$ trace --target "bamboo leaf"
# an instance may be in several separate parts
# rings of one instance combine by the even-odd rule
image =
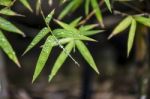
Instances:
[[[7,31],[17,33],[23,35],[21,36],[25,36],[23,32],[11,23],[5,19],[1,17],[0,18],[0,28]]]
[[[19,0],[26,8],[32,12],[33,12],[33,11],[28,1],[29,0]]]
[[[70,26],[75,27],[76,27],[82,18],[83,17],[80,17],[74,20],[70,23]]]
[[[104,0],[110,12],[112,12],[111,7],[110,0]]]
[[[78,49],[84,58],[87,62],[96,72],[97,73],[99,74],[99,72],[93,58],[88,49],[82,41],[78,40],[75,41],[75,42]]]
[[[135,16],[135,18],[134,16],[135,20],[144,25],[150,27],[150,18],[148,18],[140,16]]]
[[[33,76],[32,83],[34,82],[41,72],[44,67],[45,64],[48,58],[53,47],[54,46],[50,43],[53,43],[54,39],[52,36],[49,36],[44,44],[41,52],[36,65],[35,71]]]
[[[20,67],[20,64],[15,53],[15,52],[7,39],[3,34],[1,30],[0,33],[0,47],[8,56],[12,61]]]
[[[60,37],[64,38],[67,37],[68,38],[69,37],[70,38],[83,40],[92,41],[97,41],[93,39],[80,34],[70,30],[60,29],[56,29],[52,31],[54,32],[53,33],[56,37],[60,38]]]
[[[9,6],[12,2],[12,0],[0,0],[0,5],[7,6]]]
[[[113,31],[109,37],[107,38],[109,39],[121,32],[125,30],[131,23],[133,18],[131,17],[133,16],[129,16],[127,17],[121,21]]]
[[[0,14],[6,15],[9,16],[24,16],[19,14],[18,14],[10,9],[7,9],[5,8],[0,10]]]
[[[88,15],[89,13],[90,0],[85,0],[85,15]]]
[[[33,48],[36,44],[40,42],[49,32],[49,29],[46,27],[44,28],[36,35],[32,41],[23,54],[23,55]]]
[[[104,27],[103,22],[102,14],[98,4],[97,0],[91,0],[91,4],[95,13],[97,19],[102,27]]]
[[[128,57],[130,53],[133,45],[135,35],[136,29],[136,22],[133,18],[132,21],[129,33],[128,40],[128,44],[127,48],[128,48],[127,53]]]
[[[49,77],[49,81],[53,80],[52,79],[56,74],[61,67],[62,65],[65,61],[68,56],[68,54],[66,54],[63,50],[57,59],[53,67]],[[65,48],[68,53],[70,53],[74,46],[73,42],[74,44],[73,40],[72,42],[68,43]]]
[[[49,15],[45,18],[45,21],[48,25],[49,24],[54,14],[55,10],[53,10],[49,13],[51,14],[47,14]]]
[[[36,5],[36,14],[39,14],[41,4],[41,0],[37,0]]]
[[[88,36],[94,35],[100,33],[104,31],[105,30],[90,30],[92,31],[88,31],[80,32],[81,35]]]

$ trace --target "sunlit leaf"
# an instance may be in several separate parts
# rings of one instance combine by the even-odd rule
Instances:
[[[90,0],[85,0],[85,14],[88,15],[89,11]]]
[[[12,61],[20,67],[20,65],[15,53],[15,52],[10,44],[7,39],[3,34],[1,30],[0,32],[0,47],[8,56]]]
[[[110,0],[104,0],[110,12],[112,12],[111,7]]]
[[[82,41],[78,40],[75,41],[75,42],[78,49],[84,58],[87,62],[96,72],[97,73],[99,74],[99,72],[93,58],[88,49]]]
[[[10,9],[7,9],[5,8],[0,10],[0,14],[6,15],[9,16],[24,16],[19,14],[18,14]]]
[[[50,13],[51,14],[47,14],[49,15],[45,18],[45,22],[48,24],[49,24],[54,14],[55,9],[54,11],[53,9]]]
[[[103,22],[102,14],[98,4],[97,0],[91,0],[91,4],[95,13],[97,19],[102,27],[104,27]]]
[[[150,18],[148,18],[140,16],[136,16],[135,18],[134,16],[135,20],[144,25],[150,27]]]
[[[129,16],[127,17],[121,21],[113,31],[109,37],[107,38],[109,39],[121,32],[125,30],[131,23],[133,18],[131,17],[133,16]]]
[[[44,38],[49,32],[49,29],[46,27],[44,28],[36,35],[32,41],[23,54],[23,55],[33,48],[36,44],[40,42],[40,40]]]
[[[41,72],[44,67],[45,64],[48,58],[53,47],[52,43],[54,39],[52,36],[49,36],[44,44],[42,48],[42,50],[38,59],[35,70],[33,77],[32,82],[34,82]]]
[[[53,80],[52,79],[56,74],[63,64],[68,56],[68,54],[63,51],[62,51],[56,61],[53,67],[49,77],[49,81]],[[73,43],[75,42],[71,41],[73,42],[68,43],[65,48],[68,53],[70,53],[73,48],[74,44]]]
[[[136,29],[136,22],[133,18],[132,21],[129,33],[128,40],[128,44],[127,48],[128,48],[127,53],[128,57],[130,53],[133,45],[135,35]]]
[[[0,0],[0,5],[7,6],[9,6],[12,2],[12,0]]]
[[[33,11],[28,1],[29,0],[19,0],[24,6],[32,12],[33,12]]]
[[[54,31],[53,29],[53,34],[58,38],[59,37],[63,37],[63,38],[67,37],[75,39],[83,40],[92,41],[97,41],[93,39],[80,34],[70,30],[60,29],[55,29]]]
[[[23,32],[11,23],[5,19],[1,17],[0,18],[0,28],[7,31],[17,33],[23,35],[21,36],[25,36]]]

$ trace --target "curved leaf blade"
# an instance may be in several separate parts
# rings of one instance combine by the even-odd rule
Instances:
[[[51,72],[49,76],[49,83],[51,81],[61,67],[62,65],[65,61],[68,56],[68,54],[69,52],[69,55],[74,46],[73,42],[74,44],[73,40],[72,42],[68,43],[65,48],[66,50],[68,53],[65,53],[66,52],[62,51],[54,64],[54,65]]]
[[[2,31],[0,29],[0,47],[7,55],[12,61],[20,67],[21,67],[17,57],[15,53],[15,52],[7,39],[4,35]]]
[[[91,4],[95,13],[97,19],[102,27],[104,27],[102,15],[101,11],[98,4],[97,0],[91,0]]]
[[[23,36],[25,36],[25,34],[19,29],[14,25],[5,19],[1,17],[0,18],[0,28],[7,31],[20,34]]]
[[[133,16],[129,16],[127,17],[121,21],[113,31],[108,38],[109,39],[121,32],[125,30],[127,27],[128,29],[128,27],[131,23],[133,18],[131,17]]]
[[[140,16],[136,16],[135,18],[134,16],[135,20],[144,25],[150,27],[150,18],[148,18]]]
[[[87,62],[92,68],[92,70],[93,68],[98,75],[99,73],[99,72],[93,58],[88,49],[82,41],[78,40],[75,41],[78,51],[79,50],[81,54]]]
[[[128,38],[128,44],[127,48],[128,48],[127,52],[127,56],[129,56],[130,53],[133,45],[135,35],[136,29],[136,22],[133,18],[131,25]]]
[[[33,12],[33,11],[28,1],[29,0],[19,0],[26,8],[32,12]]]
[[[46,27],[42,29],[34,38],[31,42],[29,46],[27,48],[23,54],[24,55],[25,54],[30,50],[38,43],[49,33],[49,29]]]
[[[111,7],[110,0],[104,0],[110,12],[112,12]]]
[[[32,82],[33,83],[39,75],[44,67],[44,65],[45,65],[48,58],[53,47],[52,42],[53,44],[54,38],[51,36],[49,36],[44,44],[42,48],[42,50],[38,59],[35,70],[33,77]]]

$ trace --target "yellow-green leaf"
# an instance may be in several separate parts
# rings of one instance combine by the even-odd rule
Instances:
[[[49,15],[45,18],[45,21],[48,25],[49,24],[54,14],[55,10],[53,10],[49,13],[51,14],[47,14]]]
[[[127,48],[128,48],[127,53],[128,57],[130,53],[133,45],[135,35],[136,29],[136,22],[133,18],[132,21],[129,33],[128,40],[128,44]]]
[[[45,65],[48,58],[53,47],[52,42],[53,44],[54,38],[51,36],[49,36],[44,44],[42,48],[42,50],[38,59],[35,70],[33,77],[32,82],[34,82],[41,72],[44,67],[44,65]]]
[[[6,15],[9,16],[24,16],[19,14],[18,14],[10,9],[7,9],[5,8],[0,10],[0,14]]]
[[[5,19],[1,17],[0,18],[0,28],[7,31],[17,33],[23,35],[21,36],[25,36],[23,32],[10,22]]]
[[[76,27],[82,18],[83,17],[80,17],[76,19],[71,22],[70,24],[72,27]]]
[[[40,43],[40,40],[44,38],[49,32],[49,29],[46,27],[44,28],[36,35],[32,41],[23,54],[23,55],[33,48],[39,41]]]
[[[26,8],[32,12],[33,12],[33,11],[28,1],[29,0],[19,0]]]
[[[148,18],[140,16],[135,16],[135,18],[134,16],[135,20],[144,25],[150,27],[150,18]]]
[[[110,0],[104,0],[110,12],[112,12],[111,7]]]
[[[85,15],[88,15],[89,11],[90,0],[85,0]]]
[[[104,27],[103,22],[102,14],[98,4],[97,0],[91,0],[91,4],[95,13],[97,19],[102,27]]]
[[[107,38],[109,39],[121,32],[125,30],[131,23],[133,18],[131,17],[133,16],[129,16],[127,17],[121,21],[113,31],[109,37]]]
[[[63,52],[65,51],[63,51],[61,52],[54,65],[51,72],[49,77],[49,81],[53,80],[52,79],[56,74],[61,67],[62,65],[65,61],[68,56],[68,54],[69,52],[70,53],[74,46],[73,42],[74,44],[73,40],[72,42],[68,43],[65,48],[66,50],[68,53]]]
[[[88,49],[82,41],[78,40],[75,41],[77,47],[81,54],[87,62],[96,72],[97,73],[99,74],[99,72],[93,58]]]
[[[9,6],[12,2],[12,0],[0,0],[0,5],[7,6]]]
[[[20,67],[20,65],[16,55],[15,52],[7,39],[4,35],[0,29],[0,47],[8,56],[12,61]]]

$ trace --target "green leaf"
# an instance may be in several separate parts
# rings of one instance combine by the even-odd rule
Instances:
[[[18,14],[10,9],[7,9],[5,8],[0,10],[0,14],[6,15],[9,16],[24,16],[19,14]]]
[[[97,0],[91,0],[91,4],[95,13],[97,19],[102,27],[104,27],[103,22],[102,14],[98,4]]]
[[[71,30],[59,29],[55,29],[54,31],[53,29],[53,34],[58,38],[62,37],[63,38],[67,37],[68,38],[69,37],[70,38],[83,40],[92,41],[97,41],[93,39],[80,34],[72,31]]]
[[[54,40],[55,39],[51,36],[49,36],[44,44],[41,52],[36,65],[35,71],[33,76],[32,83],[34,82],[41,72],[44,67],[44,65],[45,65],[48,58],[53,47],[53,45],[51,44]]]
[[[81,35],[88,36],[94,35],[100,33],[104,31],[105,30],[90,30],[92,31],[88,31],[80,32]]]
[[[79,31],[75,28],[72,26],[58,20],[54,20],[55,22],[65,29],[68,30],[75,31],[73,32],[79,33]]]
[[[150,27],[150,18],[148,18],[140,16],[135,16],[135,18],[134,16],[135,20],[144,25]]]
[[[19,0],[26,8],[32,12],[33,12],[33,11],[28,1],[29,0]]]
[[[110,12],[112,12],[111,7],[110,0],[104,0]]]
[[[80,17],[76,19],[71,22],[70,24],[72,27],[76,27],[82,18],[83,17]]]
[[[0,18],[0,28],[7,31],[17,33],[23,35],[21,36],[25,36],[23,32],[11,23],[5,19],[1,17]]]
[[[37,0],[36,5],[36,14],[39,14],[41,4],[41,0]]]
[[[98,26],[98,24],[91,24],[89,25],[85,25],[80,27],[79,30],[82,31],[87,31],[92,29]]]
[[[133,18],[131,17],[133,16],[129,16],[127,17],[121,21],[113,31],[109,37],[107,38],[109,39],[121,32],[125,30],[127,27],[128,29],[128,27],[131,23]]]
[[[53,10],[49,13],[51,14],[47,14],[49,15],[45,18],[45,21],[48,25],[49,24],[54,14],[55,10]]]
[[[20,65],[15,53],[15,52],[10,44],[7,39],[3,34],[1,30],[0,31],[0,47],[8,56],[12,61],[20,67]]]
[[[0,5],[7,6],[9,6],[12,2],[12,0],[0,0]]]
[[[90,0],[85,0],[85,15],[88,15],[89,14],[89,10]]]
[[[82,0],[71,0],[70,2],[63,10],[60,14],[58,18],[58,19],[62,19],[63,18],[69,13],[74,11],[74,9],[75,11],[77,7],[78,9],[78,7],[81,3]]]
[[[80,40],[76,40],[75,42],[78,49],[84,58],[87,62],[96,72],[97,73],[99,74],[99,72],[93,58],[85,44],[81,41]]]
[[[32,41],[23,54],[23,55],[33,48],[36,44],[40,42],[49,32],[49,29],[46,27],[44,28],[36,35]]]
[[[128,47],[127,55],[129,56],[130,53],[133,45],[135,35],[136,29],[136,22],[133,18],[132,21],[129,33],[128,40],[128,44],[127,49]]]
[[[53,67],[49,77],[49,81],[53,80],[52,79],[56,74],[61,67],[63,63],[64,63],[68,56],[68,54],[63,51],[62,51],[58,58],[57,59]],[[73,40],[72,42],[68,43],[65,48],[68,53],[70,53],[74,46],[73,42],[74,44]]]

